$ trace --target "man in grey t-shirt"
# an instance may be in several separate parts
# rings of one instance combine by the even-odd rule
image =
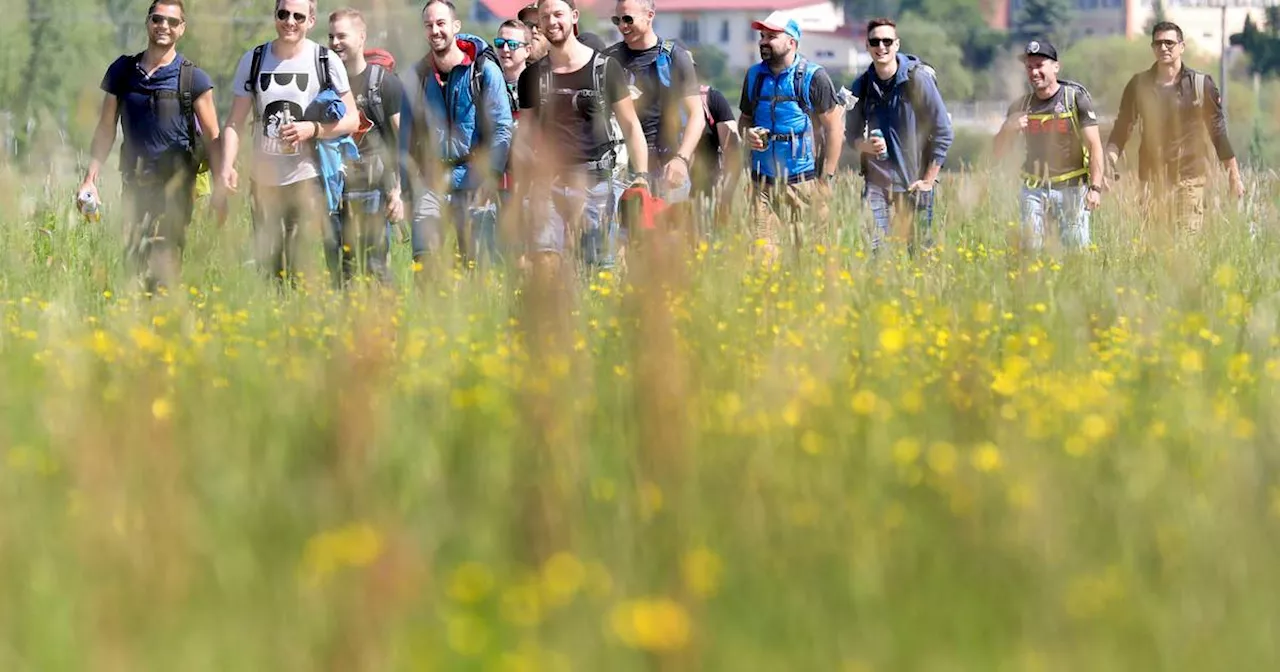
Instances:
[[[259,126],[253,135],[255,151],[251,171],[255,257],[273,277],[292,280],[298,263],[297,242],[301,224],[310,219],[319,223],[325,215],[325,197],[313,141],[337,138],[358,130],[359,117],[346,72],[339,58],[327,56],[327,77],[320,73],[322,48],[306,36],[316,21],[316,0],[277,0],[275,17],[276,39],[263,46],[258,76],[253,78],[254,49],[247,52],[240,59],[232,85],[235,97],[223,136],[225,157],[220,176],[220,188],[233,192],[237,186],[233,168],[239,147],[239,136],[252,108]],[[304,109],[320,94],[326,78],[347,108],[341,120],[327,123],[303,120]]]

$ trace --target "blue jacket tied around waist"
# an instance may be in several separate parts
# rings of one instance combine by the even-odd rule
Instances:
[[[921,179],[930,161],[943,166],[954,136],[951,121],[931,69],[915,56],[898,53],[898,70],[887,86],[881,84],[872,65],[851,84],[851,92],[859,99],[847,117],[846,138],[850,145],[866,137],[869,131],[877,129],[883,132],[888,152],[888,160],[878,160],[866,154],[861,154],[861,167],[868,183],[904,192],[914,182]]]
[[[360,155],[356,144],[350,137],[345,135],[336,139],[317,140],[316,144],[319,169],[326,196],[328,209],[331,214],[339,211],[345,182],[344,160],[351,161],[358,160]],[[340,96],[330,88],[326,88],[317,95],[304,114],[305,120],[323,123],[332,123],[340,120],[346,114],[346,108]]]
[[[814,131],[810,115],[812,105],[809,96],[813,75],[822,68],[798,55],[792,65],[776,76],[764,62],[758,63],[750,68],[746,79],[751,118],[754,126],[768,128],[771,134],[765,150],[751,152],[751,169],[753,176],[795,182],[811,179],[815,175],[816,163]]]
[[[447,186],[453,190],[471,190],[481,185],[487,169],[496,180],[506,171],[512,138],[513,120],[504,75],[496,60],[484,54],[492,49],[482,38],[468,34],[458,34],[458,46],[472,59],[471,63],[454,67],[442,81],[426,59],[421,63],[421,81],[411,73],[407,78],[406,91],[401,108],[400,147],[403,186],[413,184],[408,170],[417,142],[427,142],[428,154],[437,158],[444,167],[451,170]],[[488,166],[476,166],[472,154],[481,150],[487,152]],[[482,68],[476,73],[479,89],[473,92],[473,69]],[[415,115],[424,115],[425,124],[414,124]],[[415,137],[425,127],[426,138]],[[474,93],[479,93],[480,101],[474,99]]]

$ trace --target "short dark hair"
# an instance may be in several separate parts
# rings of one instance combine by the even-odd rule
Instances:
[[[436,4],[442,4],[449,8],[452,16],[456,18],[457,16],[456,6],[452,0],[427,0],[423,7],[422,12],[425,16],[425,13],[430,6]]]
[[[895,21],[889,18],[881,17],[872,19],[867,23],[866,32],[869,37],[871,32],[878,28],[887,26],[893,28],[896,35],[897,30]]]
[[[562,0],[565,4],[569,6],[571,10],[576,10],[576,0]],[[539,8],[548,0],[538,0],[537,5]]]
[[[1164,32],[1173,31],[1177,34],[1178,40],[1180,42],[1184,41],[1184,36],[1181,27],[1174,23],[1169,21],[1156,22],[1152,29],[1151,36],[1153,40],[1157,34]]]
[[[526,43],[532,39],[532,31],[525,23],[517,19],[509,19],[500,24],[499,28],[499,32],[505,28],[521,31],[525,38]]]
[[[161,5],[174,6],[178,8],[183,19],[185,20],[185,6],[183,0],[153,0],[147,12],[147,17],[154,13],[156,8]]]

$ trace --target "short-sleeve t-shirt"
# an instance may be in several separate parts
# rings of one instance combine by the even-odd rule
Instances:
[[[682,98],[699,95],[699,86],[693,61],[689,52],[681,47],[674,47],[671,53],[671,87],[663,87],[659,76],[657,63],[661,50],[661,41],[656,45],[648,49],[637,51],[631,49],[624,43],[618,43],[609,52],[632,77],[632,83],[640,90],[640,97],[635,101],[636,111],[644,131],[647,145],[663,152],[677,148],[683,127],[680,122]]]
[[[709,88],[706,95],[706,110],[709,114],[708,124],[696,149],[696,159],[693,164],[694,181],[695,186],[709,188],[718,176],[719,171],[721,146],[717,124],[734,121],[733,109],[724,94],[714,88]]]
[[[1024,135],[1026,142],[1026,156],[1023,166],[1024,172],[1035,175],[1052,177],[1067,174],[1085,167],[1083,140],[1077,133],[1070,119],[1029,119]],[[1032,94],[1011,103],[1007,115],[1010,119],[1024,113],[1033,117],[1037,115],[1061,114],[1067,112],[1066,91],[1069,85],[1061,84],[1058,91],[1050,98],[1043,100]],[[1077,88],[1075,99],[1078,123],[1081,128],[1098,125],[1091,99],[1085,91]],[[1088,178],[1087,174],[1058,183],[1065,185],[1080,184]]]
[[[596,91],[594,80],[596,52],[580,70],[563,74],[551,73],[546,114],[539,114],[540,80],[550,67],[549,57],[524,70],[519,80],[518,97],[521,109],[533,111],[521,117],[525,125],[541,119],[544,143],[553,148],[562,165],[575,165],[599,160],[610,149],[609,128],[613,115],[612,106],[630,95],[623,69],[614,58],[605,58],[603,92]],[[597,97],[603,93],[604,99]]]
[[[179,53],[170,63],[159,68],[149,76],[142,70],[139,54],[121,56],[109,66],[101,83],[101,90],[118,98],[123,134],[122,154],[125,162],[138,159],[154,159],[167,152],[189,149],[191,140],[187,120],[181,115],[181,106],[177,97],[180,69],[183,58]],[[212,80],[203,70],[196,68],[193,73],[192,98],[197,98],[213,88]],[[174,92],[174,96],[157,98],[155,94],[166,91]]]
[[[386,146],[382,134],[391,129],[378,129],[370,113],[370,74],[374,66],[368,66],[360,73],[350,77],[350,87],[360,114],[360,128],[364,131],[358,138],[357,143],[361,156],[385,152]],[[403,85],[399,77],[393,72],[384,72],[380,88],[385,123],[390,126],[392,116],[400,112],[404,93]]]
[[[256,154],[252,172],[254,181],[267,186],[281,186],[317,177],[319,173],[314,151],[304,151],[283,141],[280,136],[281,129],[291,123],[301,120],[307,107],[320,93],[320,81],[316,70],[318,44],[307,38],[293,58],[281,60],[270,46],[264,50],[258,79],[252,90],[258,92],[255,112],[259,123],[255,139]],[[240,60],[232,84],[236,97],[253,96],[245,87],[251,73],[253,50],[248,50]],[[330,54],[327,60],[330,79],[335,92],[341,94],[350,91],[348,76],[342,63],[336,55]]]

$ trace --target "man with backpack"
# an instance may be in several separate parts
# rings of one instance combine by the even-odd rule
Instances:
[[[1185,66],[1182,57],[1185,47],[1182,28],[1168,21],[1157,23],[1152,30],[1152,47],[1157,59],[1151,68],[1133,76],[1124,89],[1118,114],[1107,142],[1109,162],[1114,166],[1128,141],[1136,122],[1141,122],[1141,145],[1139,155],[1139,179],[1177,218],[1188,233],[1197,234],[1203,224],[1205,189],[1212,151],[1228,173],[1232,192],[1237,199],[1244,197],[1244,187],[1238,164],[1228,137],[1219,91],[1210,76]]]
[[[717,213],[724,212],[728,202],[721,196],[733,193],[741,170],[740,153],[741,138],[732,107],[722,91],[703,84],[700,88],[701,106],[705,121],[705,128],[696,150],[691,178],[693,199],[701,201],[706,201],[714,205]]]
[[[1056,48],[1047,41],[1033,40],[1026,45],[1022,59],[1033,91],[1011,104],[1005,122],[996,136],[994,152],[997,159],[1004,155],[1017,134],[1026,138],[1026,155],[1022,169],[1021,211],[1024,247],[1035,250],[1042,248],[1046,216],[1053,214],[1058,224],[1063,247],[1080,249],[1089,245],[1089,213],[1099,206],[1102,193],[1104,162],[1096,114],[1089,93],[1078,83],[1058,79],[1059,63]]]
[[[639,93],[634,100],[636,111],[644,130],[649,153],[650,183],[656,194],[670,204],[687,200],[690,192],[690,171],[698,145],[706,126],[693,59],[689,51],[672,40],[659,38],[653,28],[655,0],[617,0],[612,20],[623,40],[607,50],[607,54],[615,58],[631,76],[632,84]]]
[[[306,37],[316,21],[316,0],[278,0],[274,14],[277,38],[243,54],[232,81],[235,96],[224,133],[225,157],[219,182],[222,190],[233,191],[238,187],[233,167],[239,148],[240,135],[251,109],[259,122],[251,179],[255,258],[260,267],[273,278],[291,285],[296,282],[299,263],[299,237],[308,222],[323,226],[327,244],[332,245],[330,219],[323,205],[330,200],[316,144],[346,136],[358,130],[359,116],[348,82],[346,71],[338,60],[330,57],[329,50]],[[307,120],[308,108],[327,91],[339,99],[344,109],[341,117],[330,121]]]
[[[763,21],[753,22],[752,28],[760,32],[759,49],[762,60],[751,67],[745,77],[739,105],[741,116],[738,127],[743,128],[751,151],[752,206],[755,238],[765,255],[773,256],[780,247],[784,217],[798,244],[804,244],[800,221],[807,217],[826,227],[832,186],[838,168],[843,136],[843,108],[837,104],[835,88],[826,69],[802,56],[797,49],[802,34],[797,22],[776,12]]]
[[[617,262],[626,240],[619,230],[617,212],[620,195],[627,187],[620,149],[625,142],[635,185],[647,185],[648,161],[644,133],[635,110],[624,72],[616,60],[577,41],[578,12],[574,0],[541,0],[538,6],[541,31],[550,45],[548,56],[525,70],[519,81],[519,101],[523,111],[520,144],[527,149],[532,162],[518,166],[520,176],[529,181],[532,229],[528,242],[536,264],[543,272],[554,273],[559,270],[569,234],[580,233],[581,253],[586,264],[610,268]]]
[[[913,249],[917,237],[922,237],[924,248],[932,247],[932,224],[935,186],[954,136],[950,119],[938,88],[935,71],[916,56],[901,53],[895,21],[878,17],[867,24],[868,48],[873,62],[853,83],[850,88],[857,100],[849,116],[847,133],[850,145],[860,152],[860,164],[864,182],[863,198],[870,206],[874,222],[871,247],[876,250],[892,229],[908,229],[909,248]]]
[[[127,247],[126,256],[130,266],[142,277],[146,292],[173,285],[178,280],[186,229],[191,220],[197,173],[208,168],[205,147],[216,168],[220,158],[219,133],[211,77],[177,52],[177,44],[185,32],[185,12],[183,0],[154,0],[147,11],[148,47],[141,53],[121,56],[108,68],[101,85],[105,95],[91,149],[91,161],[78,193],[100,203],[96,181],[115,140],[118,120],[124,132],[119,165],[122,174]]]
[[[452,0],[429,0],[422,12],[430,48],[428,55],[414,67],[401,113],[412,122],[401,127],[401,152],[411,160],[402,162],[402,185],[409,187],[414,176],[408,170],[411,164],[417,167],[416,175],[422,185],[415,201],[412,234],[415,265],[425,263],[427,255],[442,246],[442,219],[452,220],[457,236],[459,254],[464,265],[475,261],[477,236],[489,239],[496,227],[498,191],[506,167],[512,136],[513,118],[502,69],[493,50],[479,37],[463,33]]]
[[[403,87],[394,70],[394,59],[384,50],[366,51],[366,25],[360,11],[343,7],[329,16],[329,34],[330,48],[344,64],[360,117],[360,126],[354,135],[361,158],[347,163],[341,217],[341,248],[343,281],[350,279],[359,270],[384,283],[390,282],[391,276],[388,265],[389,237],[388,221],[401,221],[403,213],[397,154]]]

